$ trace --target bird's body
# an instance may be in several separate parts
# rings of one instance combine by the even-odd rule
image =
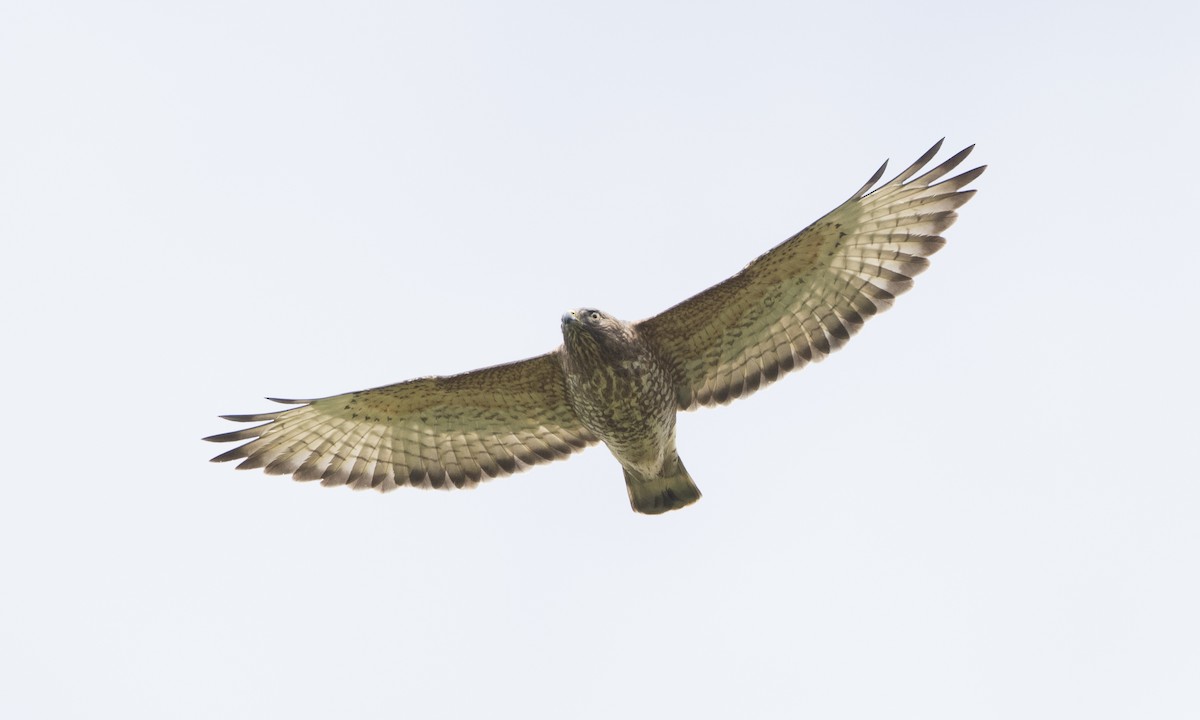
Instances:
[[[561,351],[568,399],[585,427],[606,444],[624,466],[648,473],[660,471],[668,445],[673,444],[676,409],[670,373],[644,344],[637,342],[635,328],[592,309],[584,309],[567,316],[563,323],[564,344]]]
[[[631,505],[640,512],[661,512],[699,499],[699,492],[679,461],[675,447],[675,422],[677,410],[673,379],[669,368],[655,354],[651,346],[641,342],[635,327],[596,310],[584,308],[564,315],[562,321],[564,344],[561,351],[568,400],[585,427],[607,445],[624,469]]]
[[[592,308],[576,310],[562,316],[563,345],[555,351],[525,360],[447,377],[431,377],[316,400],[278,401],[301,407],[265,414],[226,416],[230,420],[265,424],[207,438],[219,442],[246,441],[213,461],[242,460],[239,466],[326,484],[387,490],[403,485],[440,488],[463,487],[570,455],[597,442],[604,442],[623,467],[631,504],[636,512],[659,513],[695,503],[701,494],[677,455],[675,440],[676,412],[741,398],[840,347],[868,318],[890,306],[945,241],[937,234],[951,225],[974,191],[961,189],[984,172],[983,166],[940,182],[971,151],[970,147],[919,177],[914,177],[940,148],[940,142],[900,175],[868,194],[884,168],[841,206],[746,266],[735,276],[645,321],[627,324]]]

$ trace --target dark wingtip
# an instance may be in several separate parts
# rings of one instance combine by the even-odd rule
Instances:
[[[951,168],[955,167],[971,154],[976,145],[972,144],[959,151],[942,164]]]
[[[229,442],[255,439],[261,436],[263,429],[267,427],[271,423],[263,424],[230,432],[209,436],[202,439],[211,442]]]
[[[944,138],[939,140],[906,169],[888,183],[891,185],[898,185],[902,184],[911,178],[929,163],[939,152],[944,142]]]
[[[885,172],[889,161],[885,160],[879,168],[863,186],[854,194],[853,198],[858,198],[862,197],[878,182]]]
[[[256,422],[273,420],[281,414],[281,412],[273,412],[269,413],[249,414],[227,415],[218,416],[222,419],[237,422]]]
[[[914,183],[922,184],[927,187],[931,186],[941,178],[957,168],[971,153],[976,145],[972,144],[956,153],[946,160],[913,180]],[[902,182],[907,180],[923,168],[925,157],[896,179]],[[960,187],[970,180],[965,180],[960,183]]]
[[[959,174],[948,179],[930,185],[930,187],[937,188],[945,188],[949,190],[958,190],[968,185],[982,175],[987,166],[986,165],[977,167]],[[974,190],[960,192],[974,192]]]
[[[246,457],[246,454],[242,446],[231,450],[211,458],[210,462],[219,463],[227,462]]]
[[[304,399],[287,399],[267,397],[266,399],[272,402],[281,404],[296,405],[307,404],[312,402],[312,400]]]
[[[943,145],[945,139],[944,137],[940,139],[931,147],[914,163],[918,168],[923,166],[935,157],[940,151]]]

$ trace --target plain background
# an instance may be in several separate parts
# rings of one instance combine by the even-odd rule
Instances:
[[[1195,3],[761,3],[9,2],[0,7],[0,218],[5,471],[0,492],[0,714],[6,717],[459,717],[1188,718],[1200,717],[1200,475],[1197,471],[1198,99]],[[972,162],[991,165],[927,275],[840,353],[728,408],[681,416],[678,446],[706,497],[693,508],[658,518],[630,513],[618,466],[603,448],[468,492],[353,493],[211,464],[203,436],[231,429],[217,414],[267,411],[265,396],[313,397],[532,356],[558,345],[561,311],[590,304],[630,320],[649,316],[719,280],[844,200],[889,156],[895,173],[945,134],[948,152],[978,142]]]

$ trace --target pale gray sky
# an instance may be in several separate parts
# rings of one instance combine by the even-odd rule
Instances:
[[[459,717],[1194,718],[1200,714],[1200,474],[1197,470],[1197,135],[1200,14],[1193,3],[735,3],[9,2],[0,7],[0,184],[6,469],[0,499],[0,713],[5,717]],[[679,448],[705,499],[662,518],[631,513],[617,464],[603,448],[468,492],[352,493],[207,463],[218,448],[198,439],[231,428],[216,415],[269,409],[262,396],[313,397],[530,356],[557,346],[561,311],[590,304],[630,320],[651,315],[723,278],[846,198],[888,157],[897,171],[945,134],[948,152],[978,142],[973,160],[992,166],[917,288],[833,357],[731,407],[681,416]]]

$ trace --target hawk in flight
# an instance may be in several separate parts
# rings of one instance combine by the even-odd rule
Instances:
[[[842,346],[870,317],[890,306],[945,242],[939,234],[956,221],[956,212],[976,191],[963,189],[985,170],[982,166],[942,181],[970,154],[971,146],[918,176],[940,149],[940,141],[907,169],[874,191],[887,163],[850,199],[813,224],[750,263],[738,274],[647,320],[630,324],[593,308],[574,309],[561,316],[563,346],[537,357],[451,376],[430,377],[314,400],[276,400],[295,407],[270,413],[222,416],[234,422],[262,423],[205,439],[242,444],[212,459],[217,462],[240,460],[239,468],[258,468],[300,480],[386,491],[405,485],[429,488],[462,488],[566,457],[602,440],[622,466],[633,511],[655,514],[687,506],[702,496],[675,450],[676,412],[742,398]]]

